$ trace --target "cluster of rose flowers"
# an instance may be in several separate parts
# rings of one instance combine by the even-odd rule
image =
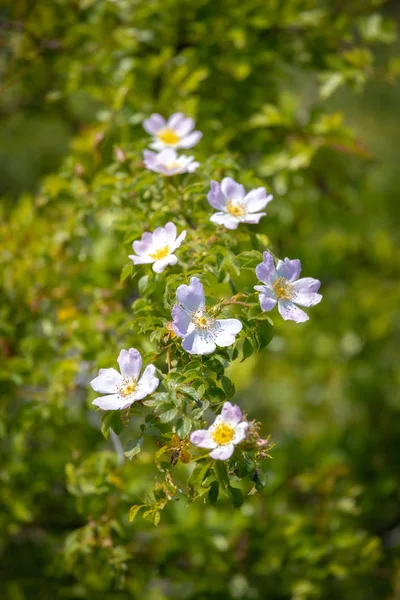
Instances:
[[[203,285],[198,277],[191,277],[189,285],[180,285],[175,292],[177,301],[172,310],[172,330],[182,341],[182,348],[191,355],[211,354],[217,347],[227,347],[233,344],[242,327],[240,320],[233,318],[220,319],[212,317],[212,311],[207,310]],[[318,292],[321,282],[309,277],[299,278],[301,267],[300,260],[286,258],[275,263],[273,256],[266,250],[263,255],[263,262],[256,267],[256,275],[262,285],[253,286],[258,293],[261,311],[270,311],[277,305],[281,318],[299,323],[306,321],[309,317],[298,305],[305,307],[315,306],[323,298]],[[143,128],[154,137],[150,147],[157,151],[144,150],[144,163],[147,169],[169,176],[195,171],[199,165],[192,156],[179,156],[175,150],[193,148],[202,137],[202,132],[194,131],[194,121],[181,113],[174,113],[167,121],[158,113],[143,122]],[[96,398],[92,403],[104,410],[123,410],[154,392],[159,384],[154,365],[148,365],[140,378],[142,359],[137,349],[121,350],[117,360],[120,368],[120,373],[114,368],[100,369],[99,375],[89,383],[95,391],[107,395]],[[266,213],[262,211],[273,198],[262,186],[246,193],[244,187],[227,176],[220,183],[212,180],[207,198],[209,203],[216,211],[209,220],[228,229],[236,229],[241,223],[257,224]],[[210,427],[192,432],[190,440],[194,445],[211,450],[210,455],[213,459],[226,460],[232,455],[235,446],[244,440],[249,426],[238,406],[225,401],[221,412]],[[145,232],[140,240],[132,242],[135,254],[129,256],[134,265],[151,264],[154,272],[160,273],[169,265],[177,265],[178,259],[175,253],[186,239],[186,230],[177,235],[175,223],[170,222],[152,232]]]

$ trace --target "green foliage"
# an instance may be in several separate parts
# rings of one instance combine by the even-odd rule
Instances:
[[[10,3],[1,22],[5,40],[2,57],[1,135],[2,188],[7,194],[1,207],[0,378],[3,400],[0,410],[2,457],[0,499],[1,596],[10,600],[130,596],[144,600],[238,598],[371,600],[397,598],[400,574],[398,544],[399,500],[398,241],[398,181],[396,117],[399,95],[392,87],[399,72],[398,59],[387,52],[397,32],[380,0],[343,3],[320,0],[178,1],[41,0],[34,3]],[[243,321],[244,329],[235,346],[203,358],[188,357],[166,327],[178,285],[199,274],[212,303]],[[266,246],[278,256],[301,257],[305,275],[321,278],[324,297],[307,324],[297,326],[261,312],[253,291],[254,268]],[[194,175],[165,179],[143,169],[141,151],[148,142],[140,123],[154,110],[167,115],[177,109],[192,115],[205,136],[194,152],[202,167]],[[93,411],[89,382],[100,367],[113,366],[120,347],[136,347],[158,367],[163,386],[141,406],[124,413]],[[208,222],[211,211],[206,199],[210,179],[227,175],[236,176],[247,188],[265,184],[276,196],[260,226],[229,233]],[[265,438],[256,453],[252,444],[236,450],[229,462],[215,462],[187,442],[192,429],[206,423],[227,398],[239,404]],[[179,256],[181,264],[156,277],[148,266],[133,269],[127,258],[133,240],[169,219],[190,232]],[[52,171],[36,188],[38,173]],[[230,298],[250,305],[221,305]],[[57,171],[55,158],[66,155]],[[66,136],[74,133],[66,154]]]

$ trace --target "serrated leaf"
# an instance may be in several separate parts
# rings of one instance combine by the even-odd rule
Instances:
[[[164,412],[159,415],[159,419],[161,423],[168,423],[172,421],[177,415],[178,414],[178,410],[176,408],[172,408]]]
[[[186,438],[189,433],[191,430],[192,426],[191,422],[188,418],[184,416],[184,417],[180,418],[177,423],[177,432],[180,438],[182,439]]]
[[[221,383],[224,390],[227,398],[231,398],[234,394],[235,392],[235,388],[234,384],[229,378],[224,375],[221,378]]]

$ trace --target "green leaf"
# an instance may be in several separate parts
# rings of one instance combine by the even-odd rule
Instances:
[[[145,507],[147,505],[133,505],[130,509],[128,515],[128,519],[131,523],[134,520],[138,513],[140,509]]]
[[[216,477],[216,478],[224,489],[228,488],[230,484],[230,481],[225,461],[216,460],[214,464],[214,470]]]
[[[243,493],[239,488],[231,487],[233,486],[228,486],[227,490],[228,494],[229,495],[233,505],[235,508],[239,508],[243,505],[244,499]]]
[[[138,284],[138,288],[140,295],[144,296],[147,289],[149,281],[149,276],[147,275],[143,275],[139,280]]]
[[[139,438],[139,439],[134,445],[131,450],[125,451],[125,456],[130,460],[132,460],[134,456],[135,456],[140,453],[140,452],[142,448],[144,438],[143,437],[143,436]]]
[[[227,398],[231,398],[234,394],[235,392],[235,388],[234,384],[229,378],[224,375],[221,378],[221,382]]]
[[[253,344],[251,340],[247,337],[244,341],[242,351],[242,358],[241,362],[242,362],[247,358],[253,354],[254,350]]]
[[[265,487],[267,480],[267,476],[261,469],[257,468],[254,473],[252,477],[252,480],[255,484],[257,491],[263,491],[261,490]]]
[[[132,276],[133,267],[133,263],[131,262],[126,264],[125,264],[122,270],[120,277],[120,281],[121,283],[125,281],[131,274]]]
[[[122,425],[120,411],[107,411],[102,417],[101,431],[106,440],[109,435],[109,430],[112,429],[118,435],[122,429]]]
[[[205,462],[201,462],[197,463],[190,476],[189,477],[187,482],[188,488],[195,492],[201,487],[206,477],[210,467],[210,460],[206,460]]]
[[[258,344],[258,349],[261,350],[268,345],[271,340],[273,336],[273,327],[266,321],[264,321],[258,325],[256,331],[256,337]]]
[[[177,415],[178,414],[178,410],[176,408],[172,408],[164,412],[159,415],[159,419],[161,423],[168,423],[172,421]]]
[[[208,497],[208,498],[210,502],[213,506],[216,506],[219,494],[219,484],[217,481],[213,481],[210,486]]]
[[[177,433],[181,439],[186,438],[186,437],[189,433],[191,430],[192,426],[191,422],[188,418],[184,416],[184,417],[180,418],[177,423]]]

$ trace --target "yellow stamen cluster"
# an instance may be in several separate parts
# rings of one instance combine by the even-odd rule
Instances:
[[[170,145],[174,145],[178,143],[180,139],[180,138],[172,129],[168,128],[165,128],[160,131],[159,131],[157,135],[160,140],[161,141],[166,144]]]
[[[278,300],[290,300],[294,298],[296,294],[295,289],[292,283],[283,277],[278,277],[273,284],[273,288],[277,296]]]
[[[233,440],[235,432],[234,428],[225,422],[222,422],[215,426],[215,427],[211,433],[211,436],[215,443],[219,445],[225,445],[229,443]]]
[[[166,257],[170,252],[169,246],[168,244],[148,255],[155,260],[159,260]]]
[[[128,378],[124,377],[122,382],[118,388],[118,392],[119,396],[125,398],[129,396],[134,393],[137,389],[138,385],[136,378],[132,377]]]
[[[196,311],[192,316],[192,321],[194,324],[196,328],[204,330],[208,329],[213,326],[214,320],[208,317],[207,315],[200,311]]]
[[[226,205],[226,208],[229,213],[230,214],[235,217],[240,217],[244,215],[245,213],[245,209],[243,205],[236,203],[232,202],[234,201],[229,200]]]

